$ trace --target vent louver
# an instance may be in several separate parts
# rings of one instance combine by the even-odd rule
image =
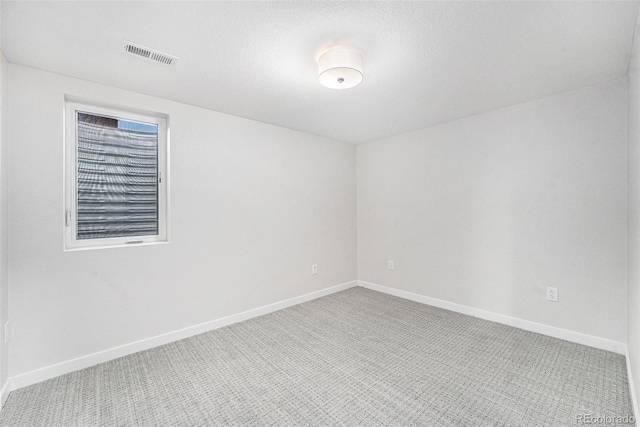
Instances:
[[[174,65],[178,59],[177,57],[161,52],[139,45],[129,42],[125,41],[124,47],[124,51],[131,54],[135,55],[157,62],[167,65]]]

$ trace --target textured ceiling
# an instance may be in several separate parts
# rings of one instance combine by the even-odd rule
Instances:
[[[3,1],[2,6],[2,49],[10,62],[81,78],[348,142],[360,143],[425,127],[517,103],[626,76],[638,6],[636,1],[608,2],[206,2],[113,2]],[[350,90],[330,90],[318,84],[316,59],[328,46],[350,45],[364,53],[364,83]],[[162,66],[122,53],[124,39],[180,57],[176,67]]]

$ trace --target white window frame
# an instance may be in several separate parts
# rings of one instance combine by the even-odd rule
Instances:
[[[142,113],[127,109],[65,100],[65,129],[64,146],[65,158],[64,165],[65,191],[64,232],[65,236],[64,251],[84,249],[91,249],[136,246],[161,243],[168,243],[168,182],[169,178],[168,161],[169,135],[168,116],[157,113]],[[88,239],[77,239],[77,122],[77,111],[99,116],[158,125],[158,172],[159,176],[158,193],[158,235],[119,237]]]

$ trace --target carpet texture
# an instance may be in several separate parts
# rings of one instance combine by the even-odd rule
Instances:
[[[614,417],[633,415],[623,356],[402,299],[361,288],[353,288],[323,298],[69,374],[12,392],[0,416],[0,426],[195,426],[218,425],[259,426],[383,425],[394,426],[579,426],[578,415]]]

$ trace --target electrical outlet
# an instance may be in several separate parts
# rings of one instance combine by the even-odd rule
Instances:
[[[388,269],[390,270],[394,270],[394,261],[392,260],[388,260]]]
[[[318,266],[317,264],[313,264],[311,268],[311,274],[313,275],[317,275],[318,273]]]
[[[546,297],[548,301],[558,302],[558,288],[552,287],[547,287]]]

